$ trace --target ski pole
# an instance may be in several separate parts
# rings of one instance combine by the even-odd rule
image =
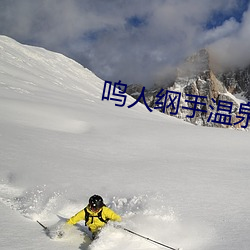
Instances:
[[[45,229],[43,230],[48,230],[48,228],[42,224],[42,223],[37,220],[37,223],[43,227]]]
[[[145,239],[152,242],[167,248],[173,250],[181,250],[178,248],[174,248],[166,245],[162,243],[156,241],[144,236],[130,230],[125,228],[121,228],[124,230],[130,233]]]

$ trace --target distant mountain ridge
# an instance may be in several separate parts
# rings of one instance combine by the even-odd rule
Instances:
[[[214,67],[208,50],[203,49],[188,58],[176,69],[176,77],[172,84],[167,86],[162,85],[158,86],[156,85],[150,89],[145,91],[145,95],[148,105],[154,109],[157,105],[157,94],[162,89],[181,93],[179,111],[174,115],[177,117],[197,125],[217,127],[236,128],[241,128],[242,122],[234,125],[238,120],[240,104],[243,103],[247,103],[250,98],[250,66],[240,69],[229,70],[221,72]],[[219,100],[221,101],[232,102],[231,112],[227,114],[231,116],[231,126],[228,122],[216,123],[218,122],[213,122],[216,110],[211,108],[215,108]],[[193,118],[192,115],[195,103],[191,101],[191,95],[204,96],[207,98],[199,98],[201,103],[206,103],[206,105],[200,104],[197,105],[198,108],[203,109],[204,112],[196,111]],[[129,85],[127,92],[135,98],[139,96],[142,86],[138,85]],[[164,113],[170,114],[172,110],[166,109]],[[227,113],[222,111],[225,118]]]

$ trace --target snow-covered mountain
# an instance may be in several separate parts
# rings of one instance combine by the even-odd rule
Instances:
[[[157,107],[157,95],[162,88],[165,91],[171,91],[180,93],[180,105],[177,113],[170,109],[166,109],[165,113],[169,115],[173,114],[177,117],[197,125],[213,127],[217,127],[236,128],[240,129],[247,124],[243,122],[238,122],[241,115],[246,122],[246,114],[240,114],[240,107],[241,103],[247,105],[250,96],[249,93],[250,88],[249,67],[243,69],[220,71],[216,66],[213,59],[208,50],[203,49],[189,57],[178,67],[176,77],[172,84],[166,86],[162,85],[158,86],[156,85],[145,92],[147,102],[150,107]],[[140,93],[140,85],[131,85],[128,89],[127,93],[137,98]],[[201,96],[203,97],[196,100],[201,103],[196,107],[200,110],[204,112],[196,111],[194,115],[194,97],[189,96]],[[220,122],[221,114],[226,119],[225,122]],[[224,109],[226,109],[221,111],[218,102],[221,102]]]
[[[58,215],[67,219],[87,204],[89,196],[96,193],[102,195],[106,204],[122,216],[123,226],[145,236],[175,248],[181,247],[185,250],[233,250],[237,249],[248,250],[250,245],[249,234],[250,203],[249,198],[250,191],[249,152],[249,134],[243,131],[216,129],[195,126],[156,111],[151,113],[140,103],[131,108],[115,106],[114,101],[101,100],[104,82],[91,72],[65,56],[39,48],[22,45],[8,37],[0,36],[0,45],[0,202],[1,220],[0,249],[55,249],[110,250],[163,249],[160,246],[110,225],[105,228],[95,242],[91,243],[84,234],[86,230],[83,222],[67,231],[62,239],[49,239],[35,220],[41,221],[52,229],[59,220]],[[127,95],[127,103],[131,104],[135,100]]]

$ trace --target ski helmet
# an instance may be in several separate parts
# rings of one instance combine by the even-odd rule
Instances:
[[[103,201],[102,197],[98,195],[95,195],[91,196],[89,200],[89,204],[90,208],[94,210],[98,210],[103,207],[104,204]]]

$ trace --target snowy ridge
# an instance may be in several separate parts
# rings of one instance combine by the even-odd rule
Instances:
[[[229,130],[212,129],[193,126],[177,119],[155,112],[150,113],[143,105],[139,104],[130,109],[116,107],[113,102],[101,101],[103,81],[77,63],[61,55],[38,48],[22,45],[9,38],[0,36],[0,45],[0,209],[2,216],[0,246],[4,249],[86,249],[100,250],[163,249],[158,246],[108,225],[102,232],[99,239],[92,243],[85,236],[84,221],[72,228],[64,238],[52,240],[46,236],[35,220],[41,221],[51,228],[55,228],[59,222],[58,215],[67,218],[73,215],[86,205],[90,195],[99,194],[103,196],[105,203],[123,217],[122,225],[143,235],[174,247],[180,247],[186,250],[211,250],[216,248],[222,250],[249,249],[249,227],[247,222],[249,215],[249,133]],[[13,235],[17,236],[13,241],[9,240]],[[134,100],[128,96],[128,103]]]

